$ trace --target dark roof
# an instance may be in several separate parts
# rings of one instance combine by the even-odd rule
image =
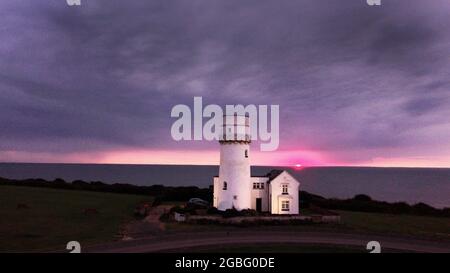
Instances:
[[[274,179],[278,176],[284,171],[282,170],[278,170],[274,169],[276,170],[272,170],[265,176],[269,177],[269,178],[268,182],[272,181]]]

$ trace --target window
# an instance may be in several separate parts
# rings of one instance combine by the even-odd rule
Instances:
[[[248,158],[248,150],[245,150],[245,158]]]
[[[227,190],[227,183],[225,180],[223,183],[223,190]]]
[[[288,184],[282,184],[282,194],[287,195],[288,193]]]
[[[257,182],[253,183],[253,189],[264,189],[264,183],[255,183]]]
[[[291,210],[289,208],[289,200],[284,200],[282,201],[281,202],[281,211],[287,211]]]

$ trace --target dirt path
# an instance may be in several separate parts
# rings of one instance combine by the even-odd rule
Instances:
[[[151,236],[156,236],[162,234],[165,230],[165,224],[159,221],[159,217],[164,213],[169,211],[172,206],[168,205],[161,205],[151,209],[148,216],[144,219],[139,221],[134,221],[127,225],[125,229],[124,235],[124,240],[129,240],[143,238]]]

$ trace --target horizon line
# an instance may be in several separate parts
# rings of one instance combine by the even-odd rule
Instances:
[[[359,165],[303,165],[300,167],[293,165],[266,165],[252,164],[251,167],[270,167],[289,168],[299,170],[309,168],[374,168],[411,169],[450,169],[450,167],[434,166],[381,166]],[[73,165],[134,165],[151,166],[151,165],[162,166],[219,166],[219,164],[189,164],[167,163],[103,163],[99,163],[91,162],[93,163],[81,162],[28,162],[8,161],[6,162],[0,162],[0,164],[50,164]]]

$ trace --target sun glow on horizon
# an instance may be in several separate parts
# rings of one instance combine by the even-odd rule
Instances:
[[[66,154],[52,153],[39,153],[16,151],[8,151],[0,152],[0,162],[33,163],[68,163],[91,164],[126,164],[199,165],[219,165],[219,150],[145,150],[120,150],[100,152],[70,153]],[[430,157],[426,157],[414,158],[410,157],[400,158],[375,158],[370,161],[350,162],[335,160],[319,152],[300,150],[293,150],[289,151],[263,152],[256,151],[252,153],[251,162],[251,166],[271,166],[290,167],[294,170],[300,170],[308,167],[319,166],[366,167],[399,167],[422,168],[450,168],[450,158]]]

